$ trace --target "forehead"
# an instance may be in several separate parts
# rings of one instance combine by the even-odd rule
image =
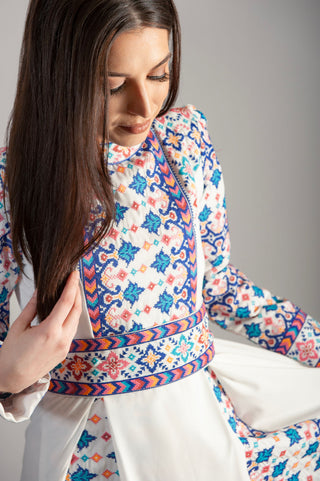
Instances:
[[[158,64],[169,52],[169,34],[167,30],[159,28],[151,28],[148,27],[121,33],[113,42],[110,52],[108,62],[108,70],[111,72],[132,72],[142,68],[146,69],[151,68]]]

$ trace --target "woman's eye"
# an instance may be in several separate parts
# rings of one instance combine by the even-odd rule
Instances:
[[[169,73],[164,73],[164,74],[159,76],[151,75],[148,76],[148,79],[154,81],[158,81],[163,82],[169,80],[170,76]]]
[[[113,88],[110,89],[110,94],[113,95],[117,94],[117,93],[121,92],[121,91],[124,87],[125,86],[125,82],[122,83],[122,84],[117,87]]]
[[[168,81],[170,77],[169,73],[165,73],[161,75],[149,75],[147,78],[148,80],[162,82]],[[110,95],[115,95],[119,93],[124,89],[126,85],[126,81],[125,80],[122,84],[116,87],[112,88],[110,88]]]

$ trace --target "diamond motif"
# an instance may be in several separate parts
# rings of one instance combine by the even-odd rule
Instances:
[[[114,228],[112,228],[109,234],[109,237],[113,238],[112,239],[116,240],[119,235],[119,231],[118,231]]]
[[[108,479],[108,478],[114,474],[115,473],[110,472],[112,471],[107,470],[103,473],[102,474],[103,476]]]
[[[96,424],[102,419],[97,415],[96,414],[90,418],[88,419],[91,421],[95,424]]]
[[[107,442],[111,439],[111,435],[107,432],[106,432],[100,437],[103,439]]]
[[[175,278],[172,274],[170,274],[166,281],[168,284],[172,285],[173,282]]]
[[[122,269],[121,269],[118,274],[117,277],[122,281],[124,281],[126,278],[128,274]]]
[[[146,241],[144,244],[143,248],[147,251],[150,249],[151,245],[151,244]]]
[[[93,461],[97,463],[98,462],[102,459],[102,455],[101,457],[98,453],[95,453],[91,458]]]
[[[127,322],[131,319],[129,318],[133,315],[127,310],[123,311],[123,312],[121,316],[121,318]]]
[[[166,245],[168,246],[170,242],[170,237],[166,235],[165,234],[162,238],[162,242]]]

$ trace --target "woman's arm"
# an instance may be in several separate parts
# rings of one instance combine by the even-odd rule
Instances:
[[[320,367],[320,323],[310,317],[289,301],[274,296],[268,291],[257,286],[230,263],[230,244],[223,179],[220,165],[216,158],[206,127],[206,122],[204,117],[198,112],[198,128],[201,135],[201,153],[204,182],[204,188],[199,213],[202,241],[205,258],[205,274],[203,294],[210,320],[217,322],[220,326],[245,336],[254,342],[266,348],[291,357],[310,366]]]
[[[13,255],[10,228],[10,217],[5,210],[9,203],[4,201],[5,150],[3,148],[0,152],[0,314],[0,415],[11,421],[21,421],[28,418],[47,389],[49,384],[49,371],[65,358],[76,331],[81,311],[81,296],[79,288],[79,276],[77,272],[72,273],[59,300],[49,316],[38,326],[30,326],[36,314],[36,298],[35,294],[20,315],[9,329],[9,301],[12,293],[19,281],[19,269]]]

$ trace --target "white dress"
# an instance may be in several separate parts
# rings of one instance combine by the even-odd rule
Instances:
[[[320,366],[320,324],[289,302],[272,296],[268,291],[258,288],[229,263],[230,248],[221,170],[208,135],[203,115],[191,106],[173,110],[156,121],[143,145],[128,149],[111,144],[108,161],[116,202],[116,218],[111,230],[98,246],[83,257],[79,265],[83,298],[83,311],[78,331],[66,360],[52,371],[49,392],[47,379],[41,380],[27,391],[2,401],[1,414],[9,420],[18,421],[28,418],[33,413],[27,433],[22,481],[84,481],[89,480],[160,481],[308,480],[320,480],[320,370],[309,368]],[[17,282],[18,271],[12,255],[9,223],[2,208],[1,242],[2,246],[1,280],[2,284],[1,325],[3,333],[8,329],[8,297]],[[207,325],[211,321],[246,336],[263,347],[275,352],[212,338]],[[24,277],[18,281],[18,293],[23,307],[33,291],[32,281]],[[86,236],[103,214],[98,204],[93,212]]]

